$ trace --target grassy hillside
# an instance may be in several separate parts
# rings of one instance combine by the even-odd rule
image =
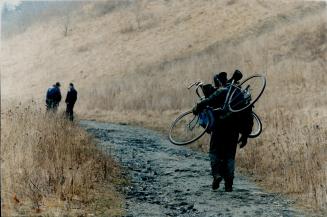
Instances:
[[[171,121],[178,113],[191,107],[194,103],[193,93],[186,90],[185,86],[195,80],[211,81],[212,76],[215,72],[226,71],[230,73],[237,68],[244,72],[245,76],[260,72],[267,76],[268,87],[255,109],[263,119],[264,131],[261,137],[252,141],[239,155],[239,165],[271,189],[291,195],[304,205],[325,210],[327,206],[326,183],[327,99],[326,95],[327,73],[327,23],[325,2],[290,1],[267,1],[257,0],[247,1],[229,0],[223,1],[207,0],[199,1],[185,0],[181,1],[165,0],[111,1],[98,3],[85,3],[81,10],[70,14],[67,23],[67,17],[61,17],[48,22],[35,24],[23,33],[2,41],[2,73],[1,86],[2,102],[18,99],[23,100],[33,98],[41,104],[47,87],[56,81],[61,81],[66,87],[70,81],[74,82],[79,92],[79,99],[75,109],[81,117],[109,121],[134,123],[165,131]],[[197,145],[206,151],[206,138]]]

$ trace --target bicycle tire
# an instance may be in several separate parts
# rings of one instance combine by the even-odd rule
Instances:
[[[192,110],[185,112],[178,116],[172,124],[169,130],[169,138],[170,142],[176,145],[186,145],[191,143],[197,140],[203,136],[206,132],[209,126],[209,122],[207,123],[205,127],[202,127],[197,123],[196,122],[194,127],[198,127],[200,129],[198,134],[190,139],[186,139],[185,141],[182,141],[175,137],[181,136],[180,135],[180,133],[177,128],[177,124],[183,121],[187,120],[186,117],[189,116],[188,118],[192,118],[191,122],[192,121],[196,118],[198,119],[199,118],[198,115],[194,115],[192,111]],[[186,121],[186,124],[190,124],[190,122]],[[173,131],[177,131],[178,132],[175,132]],[[187,127],[187,125],[184,126]],[[193,115],[193,119],[192,117]]]
[[[262,123],[258,115],[253,112],[252,111],[253,118],[254,116],[254,121],[257,123],[253,125],[257,125],[258,126],[256,130],[251,129],[253,130],[252,131],[249,135],[248,137],[251,138],[255,138],[259,136],[262,132]]]
[[[237,85],[242,88],[235,88],[231,94],[228,100],[228,109],[232,112],[239,112],[244,110],[253,105],[261,96],[266,86],[266,80],[264,76],[262,75],[254,75],[247,78],[243,81],[242,81],[240,85]],[[234,104],[231,102],[237,99],[237,97],[242,93],[244,96],[245,94],[245,93],[249,95],[250,101],[250,102],[246,104],[246,105],[239,108],[236,107],[239,104],[239,102],[235,104]],[[260,82],[259,90],[257,94],[253,97],[249,92],[250,85],[246,85],[246,83],[250,83],[250,80],[254,81],[253,80],[255,79]],[[235,107],[234,109],[232,106],[236,106]],[[237,91],[241,90],[240,91],[240,92]],[[237,96],[236,94],[237,92]]]

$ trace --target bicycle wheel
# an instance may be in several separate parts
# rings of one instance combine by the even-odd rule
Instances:
[[[252,114],[254,118],[254,123],[251,133],[248,137],[251,138],[255,138],[259,136],[261,134],[262,130],[262,123],[260,119],[257,114],[256,115],[253,111]]]
[[[266,84],[266,80],[264,76],[260,75],[253,75],[244,80],[241,84],[236,87],[235,87],[230,96],[228,102],[228,109],[233,112],[239,112],[251,106],[259,99],[263,92],[265,88]]]
[[[205,123],[205,125],[201,126],[200,123],[200,119],[199,115],[194,115],[191,110],[184,113],[177,117],[175,121],[172,124],[169,131],[169,139],[173,144],[178,145],[186,145],[191,143],[197,140],[204,135],[209,125],[209,122]],[[203,113],[201,114],[205,114],[207,113]]]

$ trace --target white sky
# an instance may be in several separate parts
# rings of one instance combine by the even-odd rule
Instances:
[[[16,6],[17,6],[23,1],[19,0],[0,0],[0,8],[2,8],[5,4],[9,10],[14,10]]]

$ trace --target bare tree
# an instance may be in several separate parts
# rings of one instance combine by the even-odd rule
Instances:
[[[64,19],[64,35],[65,37],[68,36],[68,33],[70,29],[69,30],[70,26],[70,22],[71,20],[70,18],[70,14],[67,10],[67,12]]]
[[[137,30],[140,30],[141,26],[142,15],[142,11],[144,3],[144,1],[142,0],[135,0],[134,10],[136,22],[137,24]]]

